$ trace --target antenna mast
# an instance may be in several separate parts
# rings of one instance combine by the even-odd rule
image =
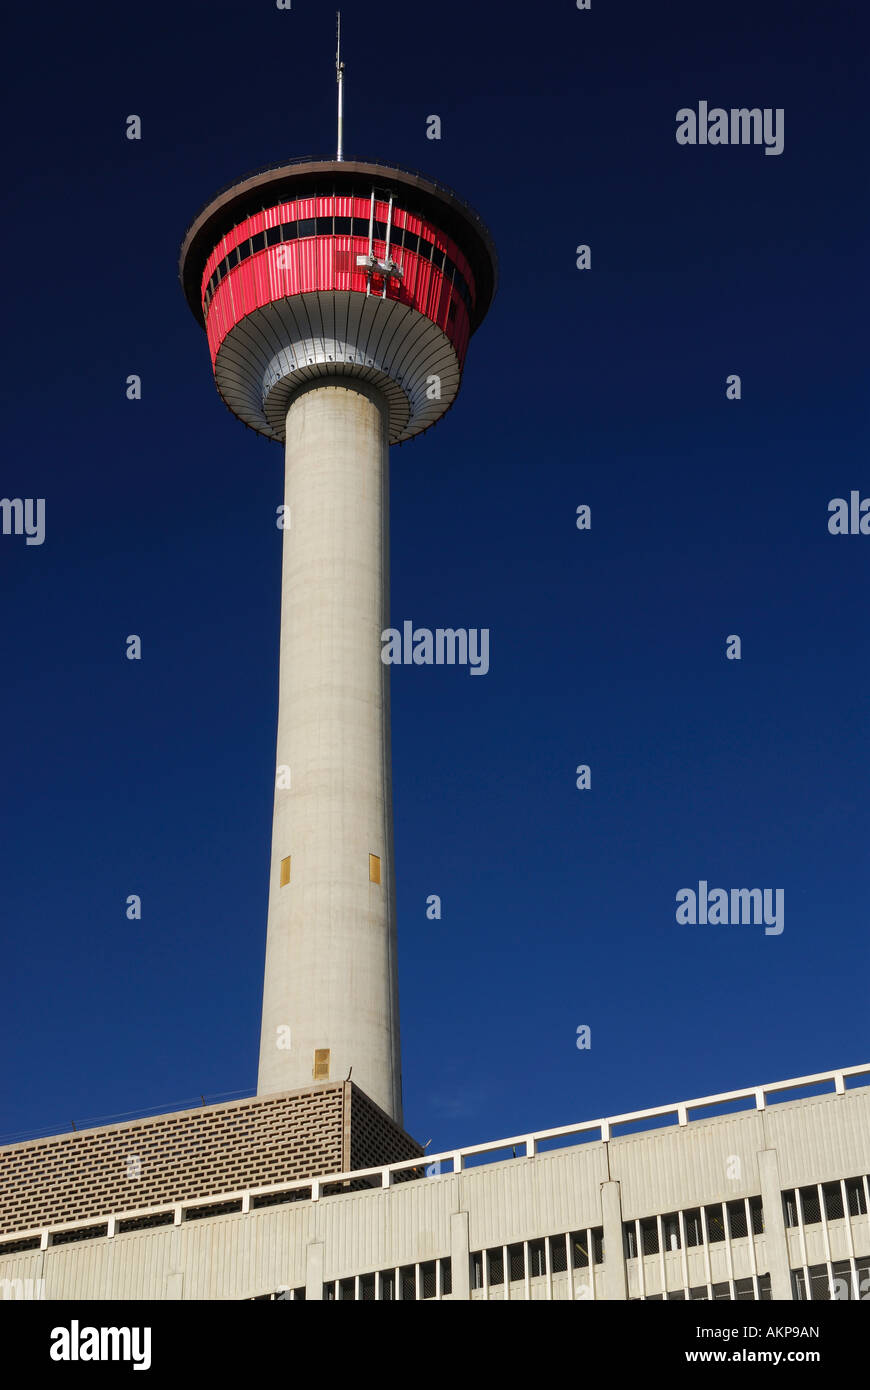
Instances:
[[[343,83],[344,65],[341,60],[340,55],[341,27],[341,15],[339,10],[337,14],[337,40],[336,63],[336,75],[338,90],[337,156],[337,161],[343,161]]]

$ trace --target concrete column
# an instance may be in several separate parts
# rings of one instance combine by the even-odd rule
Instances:
[[[784,1217],[777,1154],[775,1149],[758,1151],[758,1160],[764,1221],[764,1238],[771,1283],[771,1300],[776,1301],[793,1301],[787,1238]]]
[[[292,399],[286,419],[286,475],[277,750],[276,767],[289,769],[289,787],[276,782],[258,1094],[274,1093],[324,1080],[344,1080],[353,1067],[353,1081],[396,1121],[402,1123],[398,1012],[389,707],[389,668],[381,662],[381,633],[389,624],[388,414],[383,398],[366,384],[349,378],[315,382]]]
[[[322,1242],[316,1241],[308,1244],[306,1248],[306,1302],[323,1301],[323,1268],[324,1246]]]
[[[457,1300],[470,1300],[470,1259],[469,1236],[469,1212],[462,1211],[450,1215],[451,1268],[451,1279],[452,1299]]]
[[[624,1249],[620,1188],[619,1181],[608,1181],[601,1185],[602,1219],[604,1244],[603,1293],[604,1300],[627,1300],[627,1282]],[[590,1250],[590,1262],[594,1253]]]

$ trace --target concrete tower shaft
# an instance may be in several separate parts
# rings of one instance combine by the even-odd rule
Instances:
[[[380,635],[388,623],[388,408],[381,394],[364,382],[341,378],[314,384],[295,396],[286,417],[286,472],[277,761],[279,772],[275,795],[263,1015],[258,1090],[261,1094],[301,1087],[316,1079],[342,1080],[350,1072],[370,1097],[394,1119],[401,1120],[388,669],[380,660]]]
[[[344,1079],[353,1068],[353,1081],[396,1122],[401,1120],[388,670],[381,662],[381,634],[388,625],[388,445],[409,439],[434,424],[456,399],[469,340],[490,306],[496,283],[496,255],[481,219],[449,189],[396,166],[343,160],[294,162],[258,172],[216,195],[191,224],[182,246],[180,276],[192,312],[206,331],[216,383],[224,403],[251,429],[285,445],[286,471],[278,735],[265,978],[258,1091],[261,1095]]]

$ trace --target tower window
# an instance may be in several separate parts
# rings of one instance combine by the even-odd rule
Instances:
[[[285,886],[290,883],[291,869],[291,857],[287,856],[281,860],[280,871],[280,886]]]
[[[369,878],[371,883],[380,884],[381,880],[381,862],[378,856],[371,854],[369,856]]]
[[[329,1080],[330,1056],[330,1049],[316,1049],[314,1053],[313,1080]]]

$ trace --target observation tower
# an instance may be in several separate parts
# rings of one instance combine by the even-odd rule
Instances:
[[[437,423],[456,399],[470,337],[483,320],[496,290],[496,257],[489,233],[476,213],[446,186],[392,164],[344,159],[342,144],[344,68],[338,55],[339,135],[336,159],[294,159],[237,181],[213,197],[191,223],[180,253],[180,279],[192,313],[205,329],[218,393],[243,424],[284,446],[285,477],[277,751],[258,1095],[264,1095],[348,1077],[398,1123],[402,1124],[388,667],[381,662],[381,634],[389,625],[389,445],[407,441]]]

